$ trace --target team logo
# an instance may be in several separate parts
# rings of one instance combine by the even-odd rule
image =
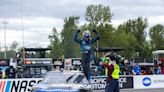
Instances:
[[[151,79],[148,77],[144,77],[146,78],[143,78],[142,82],[144,86],[150,86],[151,84]]]

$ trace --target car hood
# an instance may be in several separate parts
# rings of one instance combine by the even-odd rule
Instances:
[[[60,88],[63,89],[81,89],[82,88],[89,89],[92,87],[90,85],[86,84],[87,85],[81,84],[69,84],[59,83],[47,84],[41,83],[34,86],[35,90],[36,88],[39,89],[55,89],[53,88],[57,89],[55,88],[60,89]]]

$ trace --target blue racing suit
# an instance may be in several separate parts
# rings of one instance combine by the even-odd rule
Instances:
[[[88,41],[84,39],[85,38],[80,39],[76,36],[78,36],[77,33],[74,35],[74,40],[78,43],[80,44],[82,52],[82,65],[83,71],[88,80],[90,80],[91,72],[90,67],[90,63],[92,60],[92,44],[98,40],[99,40],[100,37],[98,33],[96,31],[96,36],[90,40],[90,38]]]

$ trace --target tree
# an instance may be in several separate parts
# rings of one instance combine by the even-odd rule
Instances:
[[[146,54],[144,53],[146,53],[144,48],[145,48],[146,41],[146,37],[145,30],[146,29],[148,24],[147,19],[143,19],[142,17],[138,17],[138,18],[133,20],[129,20],[123,24],[119,26],[119,30],[120,29],[126,32],[127,33],[132,33],[133,35],[134,38],[135,36],[136,41],[135,41],[133,46],[132,47],[135,45],[135,52],[139,52],[141,56],[145,57]]]
[[[97,45],[105,47],[113,45],[112,44],[111,40],[112,38],[112,33],[114,29],[111,24],[110,25],[112,15],[110,11],[110,8],[108,6],[104,6],[100,4],[101,5],[89,5],[86,9],[85,17],[86,21],[90,22],[87,24],[85,24],[85,28],[86,26],[85,30],[87,27],[87,30],[91,30],[96,29],[98,31],[99,31],[101,38],[98,42],[99,44]]]
[[[65,22],[63,29],[61,33],[62,41],[62,47],[64,51],[64,56],[67,58],[79,57],[80,55],[80,47],[73,39],[74,34],[76,31],[78,27],[77,26],[77,22],[78,24],[79,17],[75,16],[71,16],[67,18],[63,21]]]
[[[160,24],[158,24],[150,28],[149,32],[150,38],[151,38],[150,43],[152,47],[152,49],[156,50],[159,49],[164,49],[164,26]]]
[[[101,5],[89,5],[86,10],[85,17],[86,21],[90,22],[89,23],[90,27],[94,28],[101,24],[108,23],[109,23],[111,19],[111,15],[112,16],[110,12],[110,8],[108,6],[104,6],[100,4]]]
[[[114,40],[113,39],[114,35],[113,34],[115,29],[113,28],[111,24],[104,24],[106,25],[102,25],[98,26],[97,31],[98,29],[100,34],[99,47],[113,47],[114,45]]]
[[[135,44],[136,40],[137,40],[131,32],[127,33],[122,29],[120,28],[122,27],[118,27],[117,30],[114,31],[113,35],[112,39],[113,37],[112,41],[113,39],[113,46],[116,47],[123,47],[125,50],[121,52],[121,55],[131,58],[130,57],[135,54],[133,53],[137,53],[135,51],[136,42]]]
[[[17,44],[19,43],[15,41],[13,42],[12,43],[10,47],[10,49],[15,51],[19,44]]]
[[[9,47],[8,49],[7,47],[6,54],[7,56],[6,57],[7,59],[14,58],[16,51],[16,50],[18,46],[18,42],[15,41],[13,42],[12,43]],[[0,52],[3,54],[4,54],[4,52]],[[3,58],[5,57],[0,57]]]
[[[141,46],[141,48],[143,48],[142,45],[143,47],[144,43],[146,39],[145,29],[146,29],[148,25],[147,20],[148,19],[142,19],[142,17],[138,17],[137,19],[132,21],[132,25],[131,28],[132,32],[137,39],[138,42]]]
[[[49,36],[51,46],[50,44],[51,49],[52,47],[51,54],[51,58],[56,59],[62,58],[61,57],[63,53],[62,46],[59,36],[59,33],[57,31],[55,27],[54,27],[52,31],[52,35]]]

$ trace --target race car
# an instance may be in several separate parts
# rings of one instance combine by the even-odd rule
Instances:
[[[51,71],[46,74],[46,75],[40,83],[34,86],[33,85],[32,92],[92,92],[92,88],[91,85],[86,78],[82,72],[76,71],[62,71],[64,72],[56,71]]]

